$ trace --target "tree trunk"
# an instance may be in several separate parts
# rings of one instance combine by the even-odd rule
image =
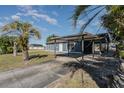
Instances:
[[[118,48],[120,47],[117,45],[116,46],[116,54],[119,61],[117,65],[117,70],[116,75],[112,75],[114,76],[112,77],[110,87],[115,88],[124,88],[124,59],[122,59],[119,53],[119,51],[120,51],[122,50]]]
[[[13,56],[17,56],[17,44],[18,43],[14,42],[13,51]]]
[[[116,75],[113,75],[110,79],[110,83],[109,87],[112,88],[124,88],[124,60],[122,59],[121,58],[119,65],[118,63],[118,67]]]
[[[23,59],[24,61],[28,61],[29,59],[29,55],[28,50],[24,50],[23,53]]]

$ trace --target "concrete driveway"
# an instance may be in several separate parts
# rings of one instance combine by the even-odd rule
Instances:
[[[52,62],[48,62],[38,65],[32,66],[30,67],[17,69],[4,72],[0,73],[0,87],[3,88],[42,88],[47,86],[47,85],[60,78],[65,74],[68,73],[69,70],[66,68],[64,68],[61,64],[63,63],[56,61],[50,61]]]

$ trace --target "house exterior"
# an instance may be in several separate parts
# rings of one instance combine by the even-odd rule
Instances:
[[[90,33],[85,33],[83,34],[78,34],[65,36],[61,37],[57,37],[52,39],[48,42],[46,44],[46,50],[53,51],[56,53],[80,53],[87,54],[91,54],[95,52],[96,45],[99,45],[99,49],[103,49],[101,47],[105,45],[106,51],[109,49],[109,45],[110,39],[109,41],[108,35],[107,37],[107,39],[105,35],[107,35],[107,34],[105,33],[101,35],[102,34],[96,35],[94,35]]]
[[[40,44],[30,44],[29,47],[29,49],[36,49],[43,50],[45,48]]]

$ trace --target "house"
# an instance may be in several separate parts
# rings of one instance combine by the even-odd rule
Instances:
[[[42,49],[43,50],[44,49],[43,45],[39,44],[30,44],[29,47],[29,49]]]
[[[99,50],[102,51],[102,46],[103,44],[107,47],[105,47],[107,52],[109,48],[109,43],[110,41],[108,36],[104,36],[107,35],[106,33],[97,35],[94,35],[90,33],[83,33],[83,34],[67,35],[69,36],[58,37],[52,38],[50,41],[46,43],[47,47],[46,45],[46,49],[50,51],[54,51],[56,53],[75,53],[90,54],[94,54],[95,50],[95,45],[99,45]]]

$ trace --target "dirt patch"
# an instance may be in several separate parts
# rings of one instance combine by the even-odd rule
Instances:
[[[82,75],[81,77],[82,70],[81,69],[77,71],[76,71],[73,76],[74,77],[71,77],[72,73],[71,72],[66,75],[60,79],[54,82],[47,86],[47,87],[52,88],[98,88],[98,87],[94,80],[92,80],[92,79],[89,75],[89,74],[84,71],[83,72],[83,83],[82,80]]]

